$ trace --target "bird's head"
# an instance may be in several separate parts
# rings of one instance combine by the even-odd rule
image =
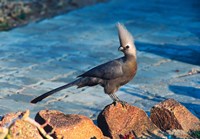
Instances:
[[[120,43],[120,47],[117,49],[123,52],[125,56],[134,56],[136,59],[136,48],[134,44],[134,40],[133,37],[130,32],[129,33],[125,26],[119,23],[117,25],[118,30],[118,34]]]

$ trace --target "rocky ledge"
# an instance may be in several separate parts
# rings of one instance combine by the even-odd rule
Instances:
[[[35,1],[27,0],[11,0],[13,1],[7,0],[2,0],[0,3],[0,31],[3,30],[8,30],[14,27],[15,27],[26,24],[32,21],[36,21],[40,20],[44,18],[48,18],[59,14],[68,12],[75,9],[94,4],[98,2],[102,2],[106,0],[33,0]]]
[[[150,119],[147,115],[143,110],[137,107],[132,106],[127,103],[123,105],[120,103],[114,103],[109,105],[104,108],[99,115],[97,120],[98,126],[93,123],[91,119],[87,118],[86,116],[74,114],[65,114],[59,111],[55,110],[42,110],[38,112],[34,120],[29,117],[29,110],[23,112],[11,113],[4,116],[0,122],[0,138],[21,139],[27,139],[25,138],[34,139],[41,139],[45,138],[50,139],[54,138],[57,139],[62,139],[66,138],[71,139],[78,139],[82,138],[86,139],[124,139],[147,138],[200,138],[200,120],[191,113],[182,105],[178,102],[173,99],[168,99],[152,107],[151,112]]]

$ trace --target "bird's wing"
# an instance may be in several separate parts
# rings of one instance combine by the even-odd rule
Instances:
[[[122,59],[122,58],[118,59],[117,59],[106,63],[93,68],[86,72],[78,76],[79,77],[95,77],[108,80],[117,78],[123,75],[122,64],[123,64]]]

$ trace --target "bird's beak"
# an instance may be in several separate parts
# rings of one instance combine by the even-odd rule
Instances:
[[[124,49],[121,45],[118,49],[118,51],[123,51]]]

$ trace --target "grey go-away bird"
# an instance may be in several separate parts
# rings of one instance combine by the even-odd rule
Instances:
[[[132,36],[128,31],[122,24],[118,23],[117,26],[118,30],[118,34],[120,43],[120,47],[117,49],[124,53],[124,56],[122,57],[108,62],[93,68],[86,72],[78,76],[78,79],[72,82],[52,90],[37,97],[30,102],[32,103],[36,103],[53,94],[59,91],[67,88],[72,86],[76,86],[79,88],[87,86],[92,86],[99,85],[103,87],[104,88],[104,92],[109,95],[112,99],[114,101],[118,101],[122,102],[114,93],[118,90],[120,86],[124,85],[130,81],[135,75],[137,70],[136,53],[136,49],[134,44],[134,40]]]

